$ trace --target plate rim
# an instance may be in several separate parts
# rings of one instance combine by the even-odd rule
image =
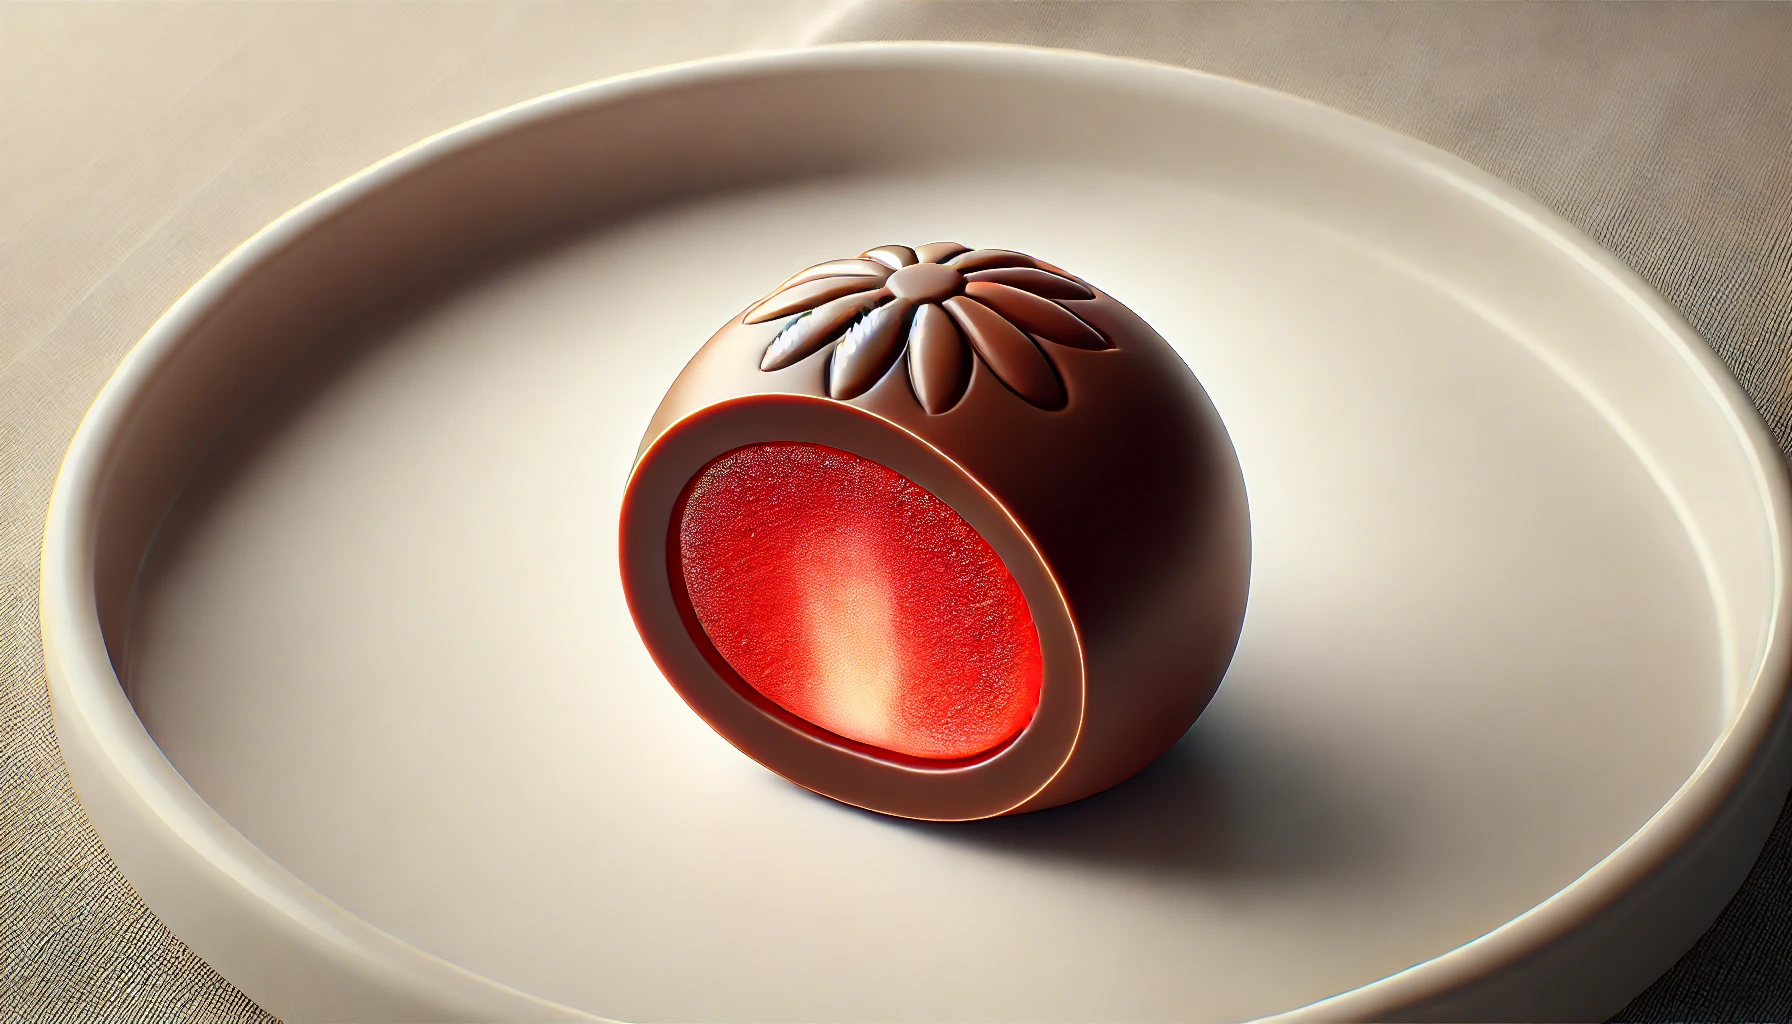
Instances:
[[[1773,593],[1767,635],[1732,716],[1686,781],[1628,838],[1557,892],[1485,934],[1399,972],[1286,1012],[1286,1019],[1358,1018],[1396,1012],[1516,963],[1571,935],[1633,889],[1659,874],[1715,820],[1736,811],[1732,799],[1763,772],[1780,792],[1790,780],[1783,711],[1792,656],[1792,610],[1785,597],[1792,564],[1792,497],[1784,458],[1752,403],[1710,348],[1651,285],[1570,223],[1506,182],[1433,145],[1325,104],[1232,78],[1139,58],[999,43],[867,42],[726,55],[637,71],[562,89],[485,114],[411,144],[297,205],[235,247],[168,308],[128,352],[80,422],[57,476],[45,522],[40,575],[40,628],[56,733],[83,803],[115,861],[114,843],[161,850],[161,873],[207,883],[307,949],[399,1000],[452,1018],[598,1019],[468,970],[386,932],[340,906],[265,854],[200,797],[161,753],[124,693],[100,632],[93,582],[95,511],[115,441],[185,336],[255,268],[367,195],[457,152],[576,109],[621,104],[683,86],[776,75],[798,68],[816,72],[928,66],[1128,79],[1162,96],[1217,95],[1246,115],[1391,155],[1495,210],[1558,249],[1628,303],[1676,352],[1722,413],[1749,461],[1769,522]]]

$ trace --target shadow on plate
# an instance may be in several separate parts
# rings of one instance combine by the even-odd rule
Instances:
[[[1068,805],[1027,814],[962,823],[937,823],[878,817],[892,826],[916,831],[942,842],[982,848],[1005,856],[1058,861],[1174,881],[1316,876],[1342,873],[1377,859],[1388,839],[1366,795],[1342,791],[1333,781],[1342,775],[1327,766],[1327,752],[1292,748],[1286,739],[1271,739],[1212,711],[1179,742],[1139,775],[1109,790]]]

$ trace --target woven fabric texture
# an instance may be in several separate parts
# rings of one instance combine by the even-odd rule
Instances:
[[[722,53],[855,39],[989,39],[1157,59],[1256,82],[1353,112],[1459,154],[1538,198],[1624,260],[1678,307],[1741,382],[1786,451],[1792,452],[1792,6],[1770,3],[895,3],[805,0],[783,2],[541,3],[498,0],[482,5],[317,3],[0,6],[0,756],[0,1021],[256,1021],[270,1018],[183,946],[144,905],[107,857],[70,784],[54,735],[36,623],[38,543],[56,467],[82,413],[121,356],[187,285],[257,228],[308,196],[409,142],[483,112],[567,85],[652,65]],[[1784,816],[1739,895],[1685,958],[1620,1014],[1619,1020],[1792,1020],[1792,815]]]

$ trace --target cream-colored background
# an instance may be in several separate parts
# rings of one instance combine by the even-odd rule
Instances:
[[[0,667],[5,796],[0,815],[0,1020],[251,1020],[260,1013],[168,934],[112,866],[81,812],[56,750],[36,631],[37,539],[58,460],[87,403],[121,356],[162,309],[233,245],[288,207],[408,142],[496,107],[599,76],[725,52],[867,38],[984,39],[1081,48],[1184,64],[1308,96],[1416,135],[1468,158],[1538,197],[1623,258],[1676,304],[1743,382],[1785,448],[1792,439],[1792,7],[1769,4],[1242,4],[520,3],[16,4],[0,6],[0,559]],[[1781,921],[1787,908],[1764,894],[1786,883],[1783,826],[1747,889],[1700,948],[1633,1009],[1644,1015],[1765,1017],[1756,996],[1786,987],[1781,936],[1747,927],[1752,917]]]

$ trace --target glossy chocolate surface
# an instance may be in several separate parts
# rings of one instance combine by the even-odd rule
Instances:
[[[688,703],[743,751],[804,786],[851,803],[911,817],[960,819],[1042,808],[1080,798],[1128,778],[1179,739],[1210,699],[1229,661],[1242,621],[1249,574],[1249,522],[1242,477],[1223,423],[1187,365],[1143,320],[1097,287],[1060,268],[1017,252],[936,243],[914,247],[887,245],[800,271],[720,330],[680,374],[648,428],[623,509],[623,571],[632,611],[654,657]],[[707,645],[680,592],[668,535],[679,497],[703,465],[730,449],[765,441],[802,441],[835,447],[887,465],[946,501],[989,541],[1018,581],[1038,624],[1045,666],[1039,713],[1016,740],[993,756],[967,764],[918,764],[831,736],[757,701]]]

